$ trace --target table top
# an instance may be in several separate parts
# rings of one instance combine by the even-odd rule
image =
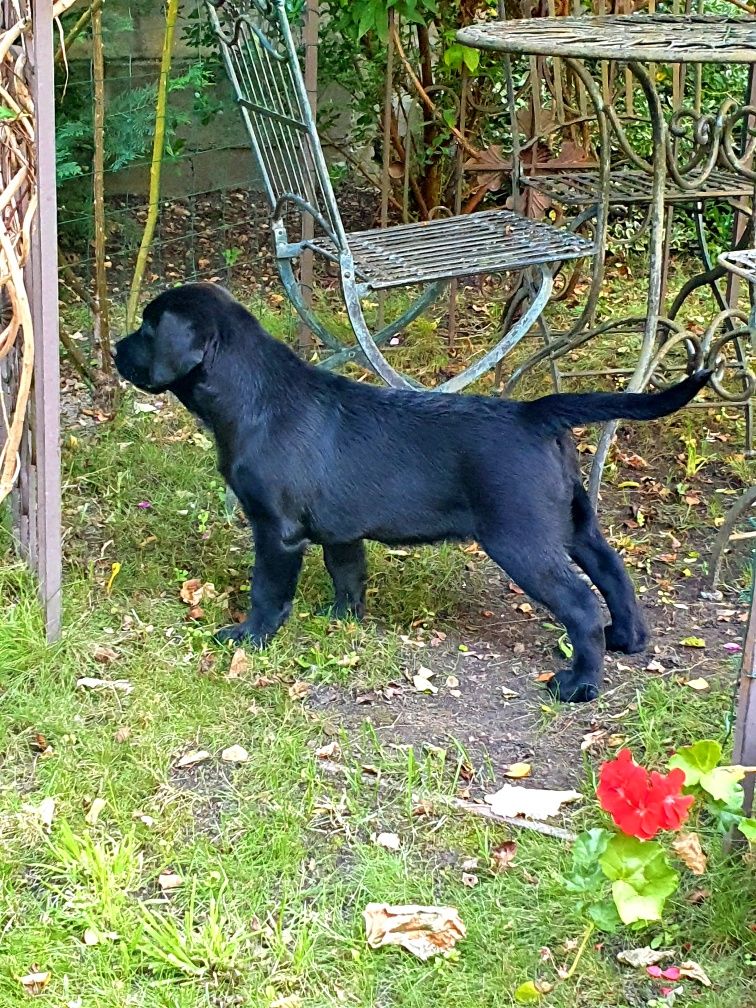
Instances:
[[[629,62],[704,63],[756,63],[756,18],[736,18],[696,15],[633,15],[531,18],[519,20],[486,22],[474,24],[457,32],[457,41],[474,48],[489,49],[512,54],[544,55]]]

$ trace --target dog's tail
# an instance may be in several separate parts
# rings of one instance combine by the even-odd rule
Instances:
[[[616,419],[635,420],[651,420],[671,414],[686,405],[708,382],[713,372],[702,369],[665,391],[653,393],[592,393],[554,394],[521,404],[527,422],[548,434],[555,435],[566,429],[586,424]]]

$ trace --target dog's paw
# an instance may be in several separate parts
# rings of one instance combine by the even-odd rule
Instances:
[[[599,694],[599,687],[595,681],[575,673],[572,669],[566,669],[557,673],[547,684],[548,691],[556,698],[563,702],[576,703],[585,703],[596,699]]]
[[[333,620],[346,620],[359,622],[363,619],[365,611],[364,605],[360,604],[356,606],[346,602],[333,602],[318,609],[316,615],[328,617]]]
[[[230,642],[244,645],[259,649],[264,648],[270,639],[270,635],[262,635],[252,629],[248,623],[243,622],[222,628],[215,633],[214,637],[217,642],[223,644]]]
[[[649,632],[642,618],[638,616],[633,621],[626,625],[617,626],[612,623],[605,627],[605,641],[607,650],[629,655],[642,653],[648,646],[650,637]]]

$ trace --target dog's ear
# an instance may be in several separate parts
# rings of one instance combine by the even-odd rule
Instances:
[[[155,387],[167,388],[186,375],[203,360],[206,347],[205,336],[198,331],[200,327],[194,325],[190,319],[165,310],[158,323],[153,352],[152,369],[152,380]]]

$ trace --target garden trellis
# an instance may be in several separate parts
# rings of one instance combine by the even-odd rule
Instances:
[[[3,313],[0,334],[0,458],[0,500],[10,496],[17,545],[38,576],[48,639],[57,638],[61,626],[61,538],[56,195],[53,81],[53,24],[76,0],[3,0],[0,47],[0,294]]]

